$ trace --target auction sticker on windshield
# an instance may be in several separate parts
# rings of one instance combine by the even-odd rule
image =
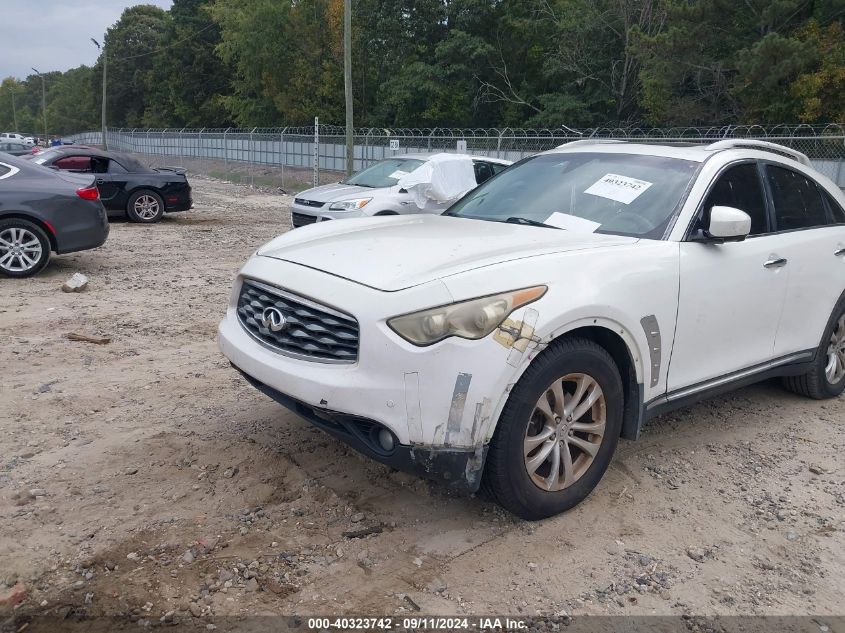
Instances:
[[[654,183],[616,174],[608,173],[595,183],[585,190],[585,193],[606,198],[626,204],[629,204],[649,188]]]

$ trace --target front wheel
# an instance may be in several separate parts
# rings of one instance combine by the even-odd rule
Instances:
[[[10,277],[22,278],[31,276],[37,273],[45,267],[49,261],[51,245],[46,233],[37,225],[26,220],[14,218],[4,220],[0,220],[0,274]]]
[[[803,375],[784,378],[784,385],[788,390],[813,399],[826,399],[838,396],[845,391],[845,298],[839,302],[834,310],[816,354],[816,358],[810,371]]]
[[[140,223],[154,223],[159,221],[163,217],[164,211],[164,203],[161,197],[156,193],[152,191],[139,191],[131,195],[127,205],[127,215],[130,221]]]
[[[574,338],[557,341],[536,358],[514,387],[504,408],[490,447],[485,473],[485,487],[502,506],[524,519],[535,520],[555,515],[576,506],[596,487],[610,463],[620,435],[624,405],[623,387],[618,369],[608,351],[588,339]]]

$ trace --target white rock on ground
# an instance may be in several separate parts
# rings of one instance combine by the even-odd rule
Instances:
[[[86,276],[80,273],[74,273],[62,286],[62,292],[81,292],[87,288],[89,280]]]

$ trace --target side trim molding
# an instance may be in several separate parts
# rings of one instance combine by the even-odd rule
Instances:
[[[645,404],[644,418],[647,420],[672,410],[693,404],[706,398],[728,392],[773,377],[801,375],[809,370],[817,351],[813,349],[792,354],[722,376],[676,390],[654,399]]]
[[[651,371],[650,386],[653,388],[658,384],[660,376],[661,362],[662,343],[659,324],[655,315],[647,315],[641,319],[640,323],[643,328],[648,343],[651,366]]]

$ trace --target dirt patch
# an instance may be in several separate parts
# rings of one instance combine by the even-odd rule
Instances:
[[[209,180],[193,179],[196,209],[148,226],[116,221],[104,248],[56,258],[41,276],[28,280],[1,280],[0,497],[0,598],[15,588],[17,605],[0,604],[0,625],[16,627],[32,616],[79,618],[110,615],[118,624],[206,624],[249,615],[368,614],[426,614],[842,614],[845,530],[845,398],[824,403],[800,399],[768,382],[655,420],[637,443],[623,442],[605,480],[584,504],[564,515],[536,524],[524,523],[483,500],[452,495],[439,487],[370,462],[283,409],[247,385],[217,351],[215,336],[235,273],[260,244],[289,229],[288,198]],[[76,271],[90,277],[89,289],[76,295],[60,292],[61,283]],[[97,345],[65,339],[68,332],[110,337],[110,344]]]

